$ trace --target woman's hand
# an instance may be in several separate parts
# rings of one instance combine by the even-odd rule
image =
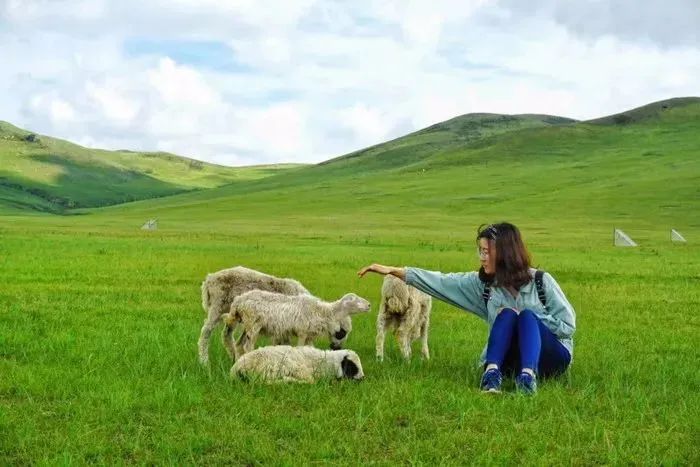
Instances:
[[[405,272],[404,268],[400,268],[389,266],[380,265],[375,263],[369,266],[367,266],[358,271],[358,276],[363,277],[366,273],[371,272],[377,273],[383,275],[391,274],[405,281]]]
[[[392,268],[378,264],[377,263],[365,267],[358,271],[358,276],[362,277],[369,272],[374,272],[383,275],[390,274]]]

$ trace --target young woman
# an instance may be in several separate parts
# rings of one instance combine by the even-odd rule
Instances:
[[[530,256],[522,240],[519,230],[512,224],[504,222],[480,228],[477,235],[478,255],[482,264],[478,272],[444,274],[412,267],[402,268],[373,264],[358,271],[360,278],[368,272],[392,275],[440,300],[473,313],[486,321],[490,328],[488,341],[480,359],[485,368],[480,385],[484,392],[500,392],[503,374],[515,376],[517,389],[527,394],[534,394],[537,389],[537,377],[549,377],[564,373],[570,364],[573,353],[573,335],[575,331],[575,311],[552,276],[544,272],[541,285],[544,293],[541,298],[534,280],[536,271],[530,267]],[[491,294],[484,294],[486,284]]]

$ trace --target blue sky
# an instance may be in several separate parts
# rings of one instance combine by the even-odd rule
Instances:
[[[157,57],[168,57],[180,64],[197,68],[206,69],[226,73],[237,73],[254,72],[251,68],[237,61],[235,55],[226,43],[218,41],[193,40],[166,39],[143,37],[129,37],[124,42],[124,51],[127,56],[135,58],[146,56]]]
[[[277,1],[257,0],[0,0],[0,87],[0,120],[93,147],[168,151],[216,163],[234,165],[285,162],[320,162],[468,112],[543,113],[582,119],[598,117],[669,97],[700,95],[700,3],[696,0],[581,0],[575,1],[533,0],[332,1],[298,0]]]

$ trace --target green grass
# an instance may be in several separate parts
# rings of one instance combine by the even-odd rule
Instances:
[[[58,216],[5,215],[0,226],[0,464],[131,463],[271,464],[464,463],[697,465],[700,411],[700,319],[694,311],[700,301],[700,164],[697,159],[700,106],[692,104],[666,112],[657,120],[624,125],[579,124],[516,130],[429,154],[373,165],[345,160],[209,190]],[[516,396],[486,397],[477,391],[480,372],[474,365],[487,335],[484,322],[435,301],[430,338],[432,360],[403,363],[393,339],[388,339],[387,359],[382,365],[374,361],[374,323],[381,282],[377,276],[358,279],[354,272],[371,261],[455,272],[477,268],[473,237],[479,223],[505,219],[520,225],[537,265],[555,276],[578,312],[574,365],[566,378],[541,383],[539,393],[533,400]],[[196,361],[196,343],[203,318],[198,287],[206,273],[238,264],[298,279],[320,298],[333,299],[351,290],[374,302],[372,313],[355,317],[347,345],[360,354],[367,377],[364,382],[270,387],[232,382],[227,377],[229,366],[217,334],[212,341],[212,371],[201,370]],[[641,247],[624,249],[611,247],[612,225],[623,228]],[[667,235],[672,226],[686,235],[687,245],[671,245]],[[138,231],[143,220],[158,216],[160,231]]]
[[[187,191],[205,189],[242,181],[261,178],[286,170],[299,167],[294,164],[234,168],[214,165],[166,153],[154,153],[125,151],[109,151],[85,148],[62,140],[34,134],[0,121],[0,213],[21,210],[62,213],[74,208],[103,206],[143,199],[166,196]]]

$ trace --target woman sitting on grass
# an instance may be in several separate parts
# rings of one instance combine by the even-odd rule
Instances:
[[[537,377],[548,377],[562,374],[568,369],[573,353],[573,335],[575,331],[575,312],[557,283],[551,275],[544,272],[540,288],[545,293],[540,297],[535,281],[536,270],[530,267],[530,256],[522,240],[519,230],[512,224],[503,222],[480,228],[477,235],[478,253],[482,267],[477,272],[444,274],[411,267],[401,268],[373,264],[357,272],[361,278],[368,272],[393,275],[433,297],[473,313],[486,321],[490,327],[488,342],[481,357],[484,369],[480,385],[484,392],[499,393],[503,374],[516,376],[516,389],[526,394],[535,394],[537,387]]]

